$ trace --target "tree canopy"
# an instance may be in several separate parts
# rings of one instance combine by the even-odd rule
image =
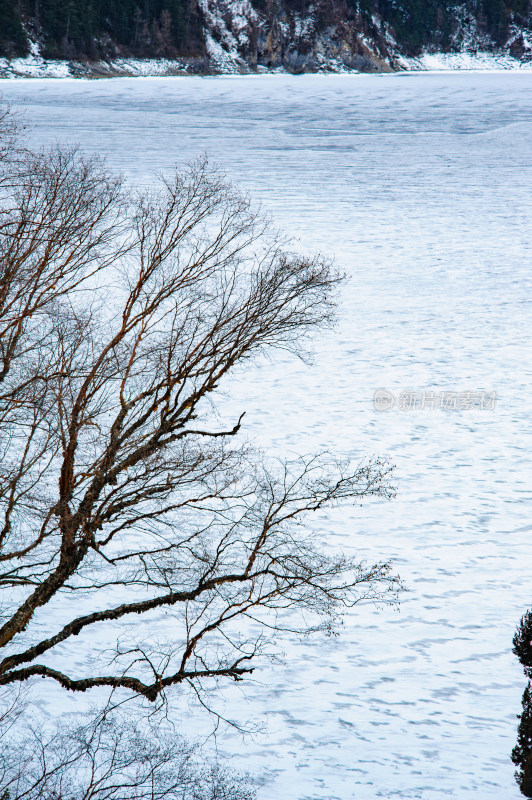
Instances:
[[[328,629],[344,608],[365,600],[394,600],[399,584],[385,560],[368,565],[350,556],[331,552],[311,523],[312,514],[334,503],[390,496],[389,466],[377,459],[349,465],[320,453],[272,463],[240,439],[242,412],[223,424],[216,412],[218,391],[231,371],[276,346],[299,354],[315,329],[331,323],[340,277],[326,259],[298,257],[243,196],[202,160],[164,179],[159,190],[131,193],[99,161],[56,147],[49,151],[5,156],[0,184],[0,437],[2,452],[0,479],[0,686],[12,686],[40,675],[74,692],[107,686],[154,701],[178,684],[200,692],[203,680],[240,679],[251,672],[267,648],[268,634],[288,626],[302,631]],[[101,671],[73,666],[77,649],[90,647]],[[121,624],[133,616],[138,620],[133,637],[123,638]]]

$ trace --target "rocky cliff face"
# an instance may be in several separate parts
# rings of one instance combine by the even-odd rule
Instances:
[[[444,11],[432,3],[434,13],[430,19],[406,13],[407,2],[401,7],[392,3],[351,3],[347,0],[318,0],[314,3],[298,5],[288,0],[256,0],[253,6],[248,0],[200,0],[205,23],[206,45],[211,62],[240,71],[267,69],[282,69],[291,72],[313,72],[323,70],[391,71],[404,68],[413,59],[425,52],[489,52],[506,53],[518,59],[532,59],[532,34],[528,26],[532,23],[532,7],[521,16],[506,11],[497,24],[472,6],[482,5],[476,2],[449,7]],[[429,18],[430,4],[429,0],[424,9]]]
[[[301,10],[279,0],[270,1],[262,7],[252,6],[249,0],[200,0],[205,22],[207,52],[212,63],[239,71],[280,69],[296,73],[303,72],[355,70],[362,71],[391,71],[400,67],[401,48],[388,24],[376,15],[364,16],[343,3],[314,3]]]

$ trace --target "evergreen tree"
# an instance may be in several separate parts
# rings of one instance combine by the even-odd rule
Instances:
[[[102,45],[100,39],[111,40],[123,53],[147,57],[157,57],[193,54],[202,50],[202,30],[199,15],[188,0],[96,0],[40,0],[38,20],[45,34],[45,55],[50,57],[101,56]]]
[[[518,768],[516,772],[516,779],[522,794],[528,798],[532,798],[532,610],[528,610],[522,618],[513,639],[513,651],[520,661],[529,680],[524,692],[522,702],[522,712],[519,716],[518,734],[517,743],[512,752],[512,761]]]
[[[508,29],[508,20],[510,12],[504,0],[483,0],[482,5],[482,11],[485,17],[487,31],[492,38],[497,43],[503,43]]]
[[[0,56],[17,56],[26,55],[28,51],[28,45],[26,36],[21,21],[16,4],[11,0],[0,0]]]

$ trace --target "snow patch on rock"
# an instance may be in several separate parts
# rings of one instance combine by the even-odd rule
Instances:
[[[206,49],[212,66],[216,72],[227,74],[249,72],[251,68],[242,55],[249,50],[251,29],[258,23],[258,16],[248,0],[200,0],[199,4],[204,16]]]

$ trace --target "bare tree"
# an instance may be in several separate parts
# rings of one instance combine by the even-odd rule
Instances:
[[[0,169],[15,160],[21,149],[21,135],[24,131],[25,125],[23,116],[0,98]]]
[[[114,717],[97,716],[88,724],[79,723],[65,727],[53,734],[45,735],[41,730],[28,727],[15,741],[2,741],[0,735],[0,800],[253,800],[256,794],[249,778],[224,769],[216,762],[206,765],[199,757],[199,750],[171,731],[162,731],[158,726],[140,726]]]
[[[40,675],[76,692],[104,686],[156,701],[169,687],[184,684],[199,692],[204,679],[240,679],[252,671],[272,631],[287,628],[299,631],[329,627],[342,609],[364,600],[394,600],[399,584],[386,562],[369,565],[331,551],[307,522],[312,513],[332,504],[391,495],[388,465],[376,460],[350,467],[324,454],[272,465],[239,440],[243,414],[222,426],[216,414],[217,391],[229,372],[274,346],[302,355],[315,328],[331,323],[339,277],[326,259],[295,256],[249,203],[202,160],[163,180],[160,191],[129,195],[99,162],[56,148],[5,165],[0,208],[0,501],[2,516],[0,527],[0,685],[15,685]],[[73,653],[88,644],[100,658],[101,673],[71,668]],[[120,624],[138,614],[134,637],[124,640]],[[110,636],[116,644],[113,659],[103,654]],[[164,611],[167,635],[163,641],[158,620]]]

